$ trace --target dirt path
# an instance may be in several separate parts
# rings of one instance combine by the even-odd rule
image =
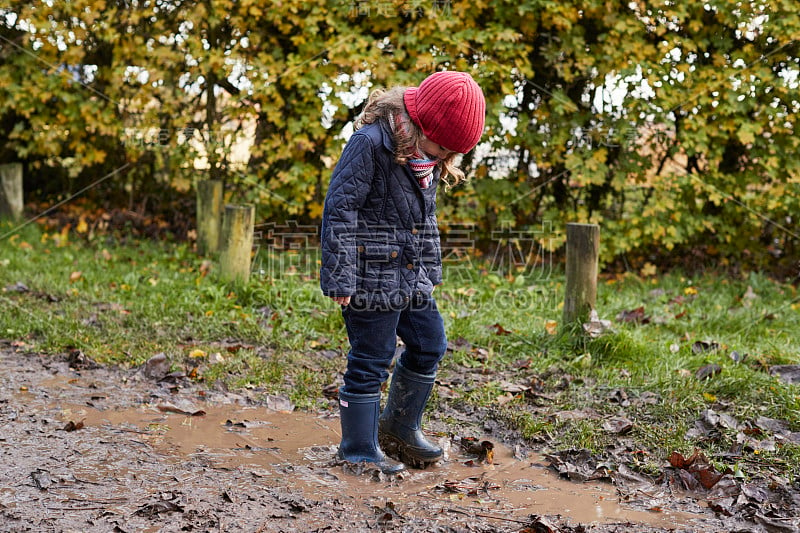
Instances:
[[[255,391],[233,393],[203,389],[191,382],[147,379],[141,371],[106,368],[72,369],[68,361],[1,350],[0,355],[0,531],[154,532],[159,531],[409,531],[519,532],[524,531],[637,531],[728,531],[708,510],[697,505],[688,512],[637,509],[621,503],[611,484],[578,484],[559,479],[539,456],[523,457],[497,442],[491,462],[467,453],[449,438],[441,440],[447,449],[447,460],[426,471],[412,471],[400,479],[386,479],[371,471],[357,473],[333,460],[338,439],[338,420],[335,416],[281,411],[281,399],[259,397]]]

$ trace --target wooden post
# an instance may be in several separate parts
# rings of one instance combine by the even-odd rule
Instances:
[[[23,210],[23,186],[22,163],[12,163],[0,165],[0,219],[6,219],[17,220],[21,218]]]
[[[595,305],[597,292],[597,283],[599,248],[599,226],[594,224],[588,224],[568,223],[566,234],[566,273],[565,296],[563,312],[563,321],[565,326],[574,322],[585,322]]]
[[[200,255],[215,254],[220,248],[223,198],[223,183],[219,180],[202,180],[197,183],[197,248]]]
[[[245,283],[249,280],[251,265],[251,254],[253,243],[255,210],[254,206],[243,206],[225,205],[222,232],[222,247],[220,259],[220,268],[221,276],[224,281],[233,281]]]

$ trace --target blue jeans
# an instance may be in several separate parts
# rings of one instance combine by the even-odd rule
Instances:
[[[372,394],[380,391],[380,386],[388,377],[388,369],[395,355],[398,335],[405,344],[405,349],[400,358],[402,365],[410,371],[422,374],[434,374],[447,349],[447,341],[442,318],[432,296],[418,293],[402,307],[388,310],[363,309],[352,305],[341,308],[351,346],[348,356],[346,372],[344,376],[344,389],[350,394]]]

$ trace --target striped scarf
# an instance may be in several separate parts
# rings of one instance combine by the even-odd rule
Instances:
[[[435,158],[434,159],[428,158],[419,150],[415,149],[413,157],[408,160],[408,165],[412,173],[417,180],[421,188],[425,189],[429,187],[433,178],[433,171],[439,162],[439,159]],[[397,127],[401,135],[406,133],[403,124],[403,118],[398,115],[397,117],[390,115],[389,120],[390,126],[393,132],[397,133]]]

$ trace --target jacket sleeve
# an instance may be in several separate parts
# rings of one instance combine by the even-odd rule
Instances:
[[[326,197],[324,206],[321,233],[321,259],[320,282],[323,293],[328,296],[353,296],[356,291],[356,235],[358,227],[358,212],[364,204],[370,190],[375,170],[375,151],[369,136],[354,134],[347,143],[341,157],[334,170]]]

